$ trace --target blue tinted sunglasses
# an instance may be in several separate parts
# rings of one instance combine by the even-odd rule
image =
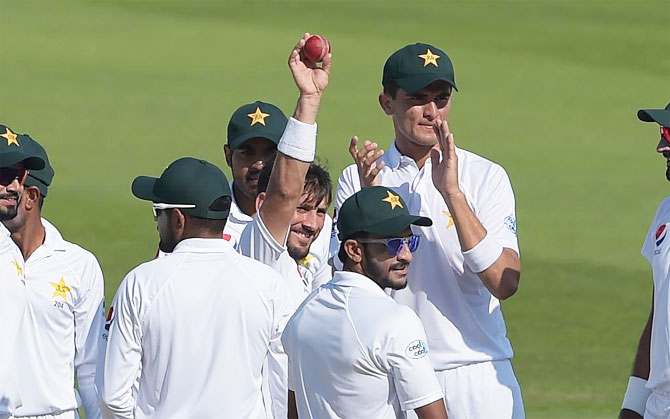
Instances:
[[[377,243],[384,244],[387,252],[390,256],[395,256],[399,255],[402,250],[404,244],[407,244],[409,251],[413,253],[417,250],[420,242],[420,236],[416,235],[412,235],[408,237],[397,238],[377,239],[371,239],[361,238],[355,239],[361,243]]]

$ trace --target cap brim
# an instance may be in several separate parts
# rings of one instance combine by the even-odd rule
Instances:
[[[283,133],[282,131],[275,136],[255,132],[251,132],[239,136],[232,140],[228,140],[228,146],[232,149],[238,148],[242,145],[247,141],[253,138],[261,138],[266,139],[277,146]]]
[[[655,122],[666,127],[670,127],[670,110],[666,109],[642,109],[637,111],[637,116],[639,120],[646,122]]]
[[[379,235],[392,235],[400,233],[412,225],[427,227],[433,224],[431,219],[427,217],[412,215],[400,215],[373,225],[366,229],[366,232]]]
[[[155,184],[158,179],[153,177],[143,176],[138,176],[133,180],[131,188],[133,195],[140,199],[155,202],[159,202],[153,192]]]
[[[46,164],[44,160],[40,157],[35,156],[31,157],[26,157],[25,153],[19,152],[11,152],[0,155],[0,167],[9,167],[18,163],[22,162],[24,167],[29,170],[41,170],[45,168]]]
[[[404,78],[402,79],[396,79],[395,82],[404,90],[409,93],[416,93],[423,89],[430,84],[436,81],[444,81],[454,88],[454,90],[459,91],[454,81],[445,77],[435,75],[425,74]]]

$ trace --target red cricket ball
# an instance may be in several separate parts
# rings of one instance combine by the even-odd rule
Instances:
[[[320,35],[313,35],[308,38],[305,44],[303,49],[304,57],[309,61],[315,63],[321,62],[326,55],[330,52],[330,44],[328,40],[324,37]]]

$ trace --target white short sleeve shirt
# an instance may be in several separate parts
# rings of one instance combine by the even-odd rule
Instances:
[[[654,294],[654,309],[651,336],[650,359],[650,372],[647,387],[652,390],[665,394],[670,394],[670,247],[670,239],[668,232],[670,228],[670,198],[666,198],[659,206],[646,236],[642,249],[642,255],[649,261],[653,272]]]
[[[280,341],[281,332],[292,311],[292,304],[284,281],[269,267],[239,254],[223,239],[194,239],[182,240],[171,254],[140,265],[129,273],[120,286],[113,303],[101,395],[106,417],[121,418],[267,418],[261,390],[263,364],[272,367],[286,359]],[[273,377],[285,380],[286,364]]]
[[[295,391],[299,417],[311,418],[405,418],[403,411],[415,409],[441,399],[443,395],[428,356],[428,348],[423,328],[416,314],[406,307],[395,303],[380,287],[367,277],[351,272],[337,271],[331,281],[312,293],[291,318],[282,336],[282,341],[289,358],[289,388]]]
[[[514,355],[506,333],[506,328],[499,301],[483,284],[477,275],[465,265],[453,220],[443,199],[432,183],[430,158],[420,170],[411,158],[401,155],[394,144],[382,158],[386,165],[380,173],[381,185],[391,188],[406,201],[410,213],[430,217],[433,221],[432,227],[413,227],[414,232],[422,236],[422,241],[409,268],[407,289],[391,293],[396,301],[412,308],[419,316],[425,327],[431,352],[431,359],[436,370],[444,370],[476,362],[509,359]],[[502,167],[473,153],[457,148],[459,167],[459,185],[474,213],[492,238],[502,245],[519,253],[516,229],[515,201],[509,178]],[[344,170],[339,179],[335,205],[335,215],[346,198],[361,189],[357,168],[352,164]],[[340,243],[334,230],[331,245],[331,256],[335,255]]]
[[[41,219],[45,230],[44,243],[34,251],[25,263],[24,271],[28,301],[28,307],[19,340],[21,348],[18,357],[22,372],[21,393],[25,404],[15,412],[19,416],[30,416],[45,415],[77,409],[80,405],[84,406],[87,417],[94,419],[100,416],[94,383],[96,372],[96,364],[104,323],[104,283],[101,269],[95,256],[86,250],[63,239],[59,231],[46,220]],[[75,376],[79,384],[79,391],[74,386]]]
[[[0,222],[0,317],[2,321],[2,340],[5,344],[0,344],[0,418],[6,418],[15,412],[17,407],[22,404],[18,386],[21,373],[16,358],[18,345],[16,344],[22,325],[23,318],[27,303],[26,295],[23,258],[20,251],[11,239],[5,227]]]

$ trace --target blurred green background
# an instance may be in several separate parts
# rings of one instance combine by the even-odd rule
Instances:
[[[46,146],[57,173],[43,212],[67,238],[95,252],[104,269],[108,302],[126,272],[155,254],[157,235],[148,203],[132,198],[129,184],[137,174],[157,175],[175,158],[191,154],[225,166],[222,150],[228,118],[238,105],[258,99],[273,102],[291,114],[297,94],[286,64],[289,51],[305,30],[326,35],[333,45],[333,75],[320,112],[319,152],[335,179],[350,160],[346,145],[353,134],[389,145],[393,126],[377,105],[383,63],[390,53],[407,43],[430,42],[446,50],[454,61],[459,91],[454,97],[450,124],[458,145],[501,163],[509,172],[516,195],[523,270],[520,292],[502,305],[516,355],[514,360],[529,418],[583,418],[614,417],[618,412],[639,336],[650,308],[652,283],[650,269],[638,252],[656,207],[668,192],[664,159],[653,152],[658,139],[657,126],[636,121],[635,112],[640,107],[663,107],[670,99],[670,2],[664,1],[281,1],[0,1],[0,122],[32,136]]]

